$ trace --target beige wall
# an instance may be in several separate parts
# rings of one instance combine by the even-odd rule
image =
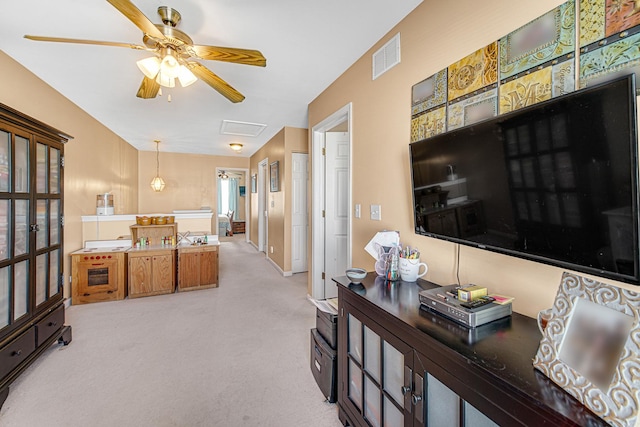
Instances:
[[[95,215],[96,195],[107,192],[113,193],[116,213],[135,212],[138,202],[138,152],[130,145],[23,67],[0,50],[0,67],[2,78],[0,82],[0,102],[75,137],[65,147],[64,189],[65,193],[64,208],[65,221],[64,236],[64,247],[65,257],[64,270],[65,278],[70,276],[70,261],[67,254],[83,246],[80,215]],[[65,279],[65,297],[69,297],[69,284]]]
[[[165,189],[160,193],[151,190],[150,183],[156,174],[156,151],[139,151],[139,200],[138,213],[169,213],[177,209],[199,209],[205,206],[210,207],[217,216],[217,168],[240,169],[249,169],[249,158],[234,156],[219,156],[173,153],[162,151],[164,145],[171,142],[160,142],[159,165],[160,175],[166,183]]]
[[[365,213],[360,219],[353,218],[353,265],[373,270],[373,259],[363,249],[375,232],[384,229],[400,230],[402,244],[418,247],[429,266],[427,279],[442,285],[456,283],[456,253],[454,244],[416,235],[413,230],[413,220],[409,156],[411,87],[461,58],[518,28],[560,4],[564,0],[542,0],[534,2],[523,2],[516,7],[511,0],[487,0],[480,3],[470,0],[452,2],[425,1],[309,105],[309,129],[349,102],[353,103],[352,153],[353,203],[362,205],[363,212],[368,213],[370,204],[382,204],[382,221],[371,221]],[[561,277],[562,269],[468,247],[460,246],[460,282],[488,286],[492,291],[515,296],[514,310],[533,316],[540,310],[551,306]],[[371,55],[399,31],[401,35],[401,63],[375,81],[371,77]],[[628,285],[602,280],[633,289]]]
[[[258,174],[258,164],[266,158],[269,164],[279,161],[280,191],[276,192],[268,192],[269,171],[268,167],[266,176],[267,186],[268,232],[268,245],[267,250],[269,258],[280,267],[283,272],[287,273],[291,271],[291,172],[289,168],[291,161],[291,154],[295,152],[307,153],[308,139],[307,129],[285,127],[272,138],[250,158],[250,175]],[[257,193],[252,193],[250,199],[251,206],[250,225],[250,239],[254,245],[258,246],[258,202]],[[274,253],[269,253],[272,246]]]

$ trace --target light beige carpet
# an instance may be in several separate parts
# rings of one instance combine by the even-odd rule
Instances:
[[[68,346],[53,346],[14,383],[0,414],[0,425],[4,427],[56,426],[279,426],[340,426],[335,405],[327,402],[314,381],[309,365],[309,329],[315,326],[315,307],[307,300],[306,273],[284,279],[263,256],[245,241],[243,234],[224,239],[221,246],[219,288],[112,302],[73,306],[67,310],[67,323],[73,327],[73,342]]]

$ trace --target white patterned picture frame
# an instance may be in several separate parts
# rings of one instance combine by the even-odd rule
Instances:
[[[564,272],[553,306],[551,317],[546,326],[533,365],[537,369],[612,426],[629,427],[639,423],[640,381],[640,293],[602,283],[570,273]],[[615,334],[606,334],[607,339],[616,334],[623,338],[617,341],[613,338],[614,345],[604,346],[611,363],[608,368],[602,368],[607,375],[594,374],[593,369],[577,368],[566,362],[573,357],[565,356],[567,348],[562,347],[564,341],[573,341],[575,336],[583,336],[584,329],[574,332],[585,318],[589,325],[604,328],[620,319],[627,324],[624,328],[610,328]],[[581,364],[584,358],[582,352],[576,352]],[[580,315],[580,310],[589,315]],[[604,384],[602,378],[609,378]],[[579,321],[577,316],[582,316]]]

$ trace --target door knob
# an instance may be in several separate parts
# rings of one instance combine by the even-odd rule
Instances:
[[[422,396],[413,394],[415,395],[412,395],[412,402],[414,406],[418,404],[422,399]]]
[[[402,386],[401,391],[403,396],[410,392],[411,391],[411,387],[407,386]]]

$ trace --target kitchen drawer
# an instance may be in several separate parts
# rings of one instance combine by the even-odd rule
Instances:
[[[35,327],[36,329],[36,344],[38,347],[41,345],[50,337],[64,325],[64,305],[61,305],[48,315],[37,323]]]
[[[36,341],[35,337],[36,333],[35,328],[33,326],[23,334],[11,342],[6,346],[0,350],[0,379],[3,378],[28,357],[36,349]]]

